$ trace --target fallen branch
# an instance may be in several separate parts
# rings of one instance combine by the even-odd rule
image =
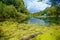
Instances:
[[[40,33],[33,34],[25,38],[20,39],[23,40],[30,40],[30,39],[35,37],[40,34],[44,34],[42,32],[38,32]]]

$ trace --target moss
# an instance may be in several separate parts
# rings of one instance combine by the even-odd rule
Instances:
[[[46,27],[39,26],[34,24],[30,24],[20,23],[20,24],[16,22],[10,21],[6,21],[4,22],[0,22],[0,24],[3,24],[1,25],[0,26],[0,31],[1,29],[0,36],[1,36],[3,37],[0,37],[1,39],[2,40],[2,39],[7,40],[7,39],[10,40],[21,40],[21,39],[29,36],[38,32],[43,32],[43,34],[40,34],[32,38],[31,40],[59,40],[60,38],[59,34],[60,36],[60,29],[58,30],[56,30],[56,28],[58,29],[60,27],[58,25],[54,25],[49,27],[44,26]],[[56,26],[57,26],[58,27],[56,27]],[[26,29],[26,30],[25,31],[25,29]],[[51,35],[51,33],[52,33],[52,34]]]

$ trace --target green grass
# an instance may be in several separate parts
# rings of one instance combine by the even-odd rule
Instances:
[[[60,26],[56,25],[53,25],[50,27],[41,26],[33,24],[28,24],[20,23],[20,24],[16,22],[10,21],[6,21],[4,22],[0,22],[0,40],[21,40],[23,38],[30,36],[32,34],[39,33],[37,32],[42,32],[44,34],[40,34],[35,37],[29,40],[60,40]]]
[[[45,32],[41,35],[39,35],[32,39],[30,40],[60,40],[60,26],[50,26],[52,27],[48,27],[43,31]]]

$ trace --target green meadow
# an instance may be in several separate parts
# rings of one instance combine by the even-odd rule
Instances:
[[[28,39],[31,40],[60,40],[60,26],[59,25],[55,25],[55,24],[49,27],[47,26],[42,26],[38,25],[40,26],[33,24],[26,24],[22,23],[20,24],[16,22],[6,21],[5,22],[1,22],[0,25],[0,40],[22,40],[20,39],[28,37],[32,34],[35,34],[39,32],[43,33],[36,36],[34,38]]]

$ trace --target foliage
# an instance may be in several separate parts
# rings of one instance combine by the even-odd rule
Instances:
[[[37,12],[34,14],[33,15],[34,17],[39,16],[41,16],[45,14],[48,16],[52,16],[56,17],[56,20],[60,15],[60,11],[59,13],[60,9],[60,5],[57,4],[59,0],[49,0],[51,3],[51,7],[47,7],[45,10],[38,12]],[[41,0],[39,0],[39,1],[40,1]]]
[[[0,3],[0,12],[1,14],[3,10],[3,6],[1,1]]]
[[[0,21],[3,20],[3,21],[9,19],[15,19],[16,21],[20,20],[21,21],[27,19],[25,18],[29,18],[27,16],[29,15],[29,11],[25,8],[23,1],[24,0],[0,0]]]
[[[28,15],[29,11],[25,8],[23,0],[1,0],[2,2],[3,3],[7,5],[12,5],[16,8],[18,12],[21,12],[26,14],[27,13]]]
[[[44,33],[39,35],[34,38],[30,39],[33,40],[60,40],[60,28],[59,30],[60,26],[56,26],[58,27],[54,26],[52,27],[46,28],[44,29]],[[45,29],[46,29],[46,30],[45,31]]]
[[[47,27],[43,26],[41,28],[41,26],[33,24],[27,24],[21,23],[21,24],[16,22],[10,21],[6,21],[4,22],[0,22],[0,40],[21,40],[23,38],[28,37],[32,34],[34,34],[40,32],[41,33],[42,31],[42,34],[40,34],[31,39],[32,40],[60,40],[60,25],[53,25],[49,27],[48,25],[48,27],[46,26]],[[56,28],[56,26],[57,26],[57,27]]]
[[[50,27],[48,27],[42,26],[42,27],[39,25],[32,24],[28,24],[20,23],[21,22],[25,21],[29,16],[29,12],[25,7],[23,1],[24,0],[0,0],[0,40],[21,40],[21,39],[31,35],[32,34],[34,34],[38,32],[42,32],[43,33],[39,35],[32,39],[30,40],[59,40],[60,38],[60,25],[54,25]],[[59,13],[60,7],[59,5],[56,9],[56,6],[53,6],[49,8],[46,8],[46,10],[39,12],[36,13],[37,16],[40,15],[44,15],[45,13],[50,16],[51,13],[51,15],[54,14],[54,15],[58,13],[59,15],[60,11]],[[3,22],[1,22],[2,19]],[[55,12],[56,12],[56,13],[55,14]],[[37,13],[38,13],[38,14],[37,15]],[[41,13],[42,14],[40,14],[40,13]],[[56,26],[57,26],[57,27],[56,28]],[[53,37],[53,38],[52,39],[52,37]],[[19,22],[19,23],[18,23],[18,22]]]
[[[34,17],[39,16],[43,16],[41,15],[47,14],[47,16],[52,16],[57,17],[58,15],[58,18],[60,14],[59,10],[60,12],[60,6],[52,6],[50,7],[49,7],[42,11],[34,13],[33,15]]]

